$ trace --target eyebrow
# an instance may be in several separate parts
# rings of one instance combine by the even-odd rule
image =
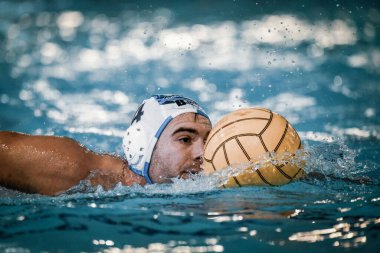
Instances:
[[[173,136],[178,133],[183,132],[189,132],[193,134],[197,134],[198,132],[198,131],[192,128],[181,127],[179,128],[172,133],[172,137]]]

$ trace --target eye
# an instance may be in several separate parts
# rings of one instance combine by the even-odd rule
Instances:
[[[190,143],[191,142],[191,138],[189,137],[183,137],[179,138],[179,141],[183,143]]]

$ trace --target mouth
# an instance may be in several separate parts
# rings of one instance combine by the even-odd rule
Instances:
[[[186,169],[182,171],[178,177],[178,178],[182,179],[186,179],[185,180],[190,178],[194,175],[198,174],[198,173],[203,170],[200,168],[189,168],[191,169]]]

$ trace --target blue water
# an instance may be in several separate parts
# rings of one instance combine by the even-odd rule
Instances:
[[[285,116],[297,130],[309,155],[305,169],[310,177],[281,187],[247,187],[232,189],[218,189],[213,177],[199,176],[189,181],[178,180],[173,185],[153,185],[146,187],[118,187],[107,192],[100,189],[86,189],[86,181],[57,197],[24,194],[0,188],[0,252],[261,252],[379,252],[380,222],[379,150],[380,128],[379,112],[380,78],[380,9],[377,1],[191,1],[143,1],[55,1],[9,1],[0,1],[0,129],[47,135],[62,135],[74,138],[95,151],[122,155],[121,138],[138,104],[153,93],[181,93],[198,100],[210,114],[214,123],[224,114],[238,108],[249,106],[266,107]]]

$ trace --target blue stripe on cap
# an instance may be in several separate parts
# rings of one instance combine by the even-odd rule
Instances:
[[[210,120],[208,115],[204,112],[200,110],[196,110],[198,111],[196,113],[205,117]]]
[[[146,180],[149,184],[152,184],[153,183],[149,176],[149,172],[150,162],[145,162],[144,167],[144,176]]]
[[[163,122],[158,130],[155,135],[155,136],[158,140],[160,136],[165,128],[168,124],[173,118],[172,116],[168,116],[170,117],[166,118],[164,122]]]

